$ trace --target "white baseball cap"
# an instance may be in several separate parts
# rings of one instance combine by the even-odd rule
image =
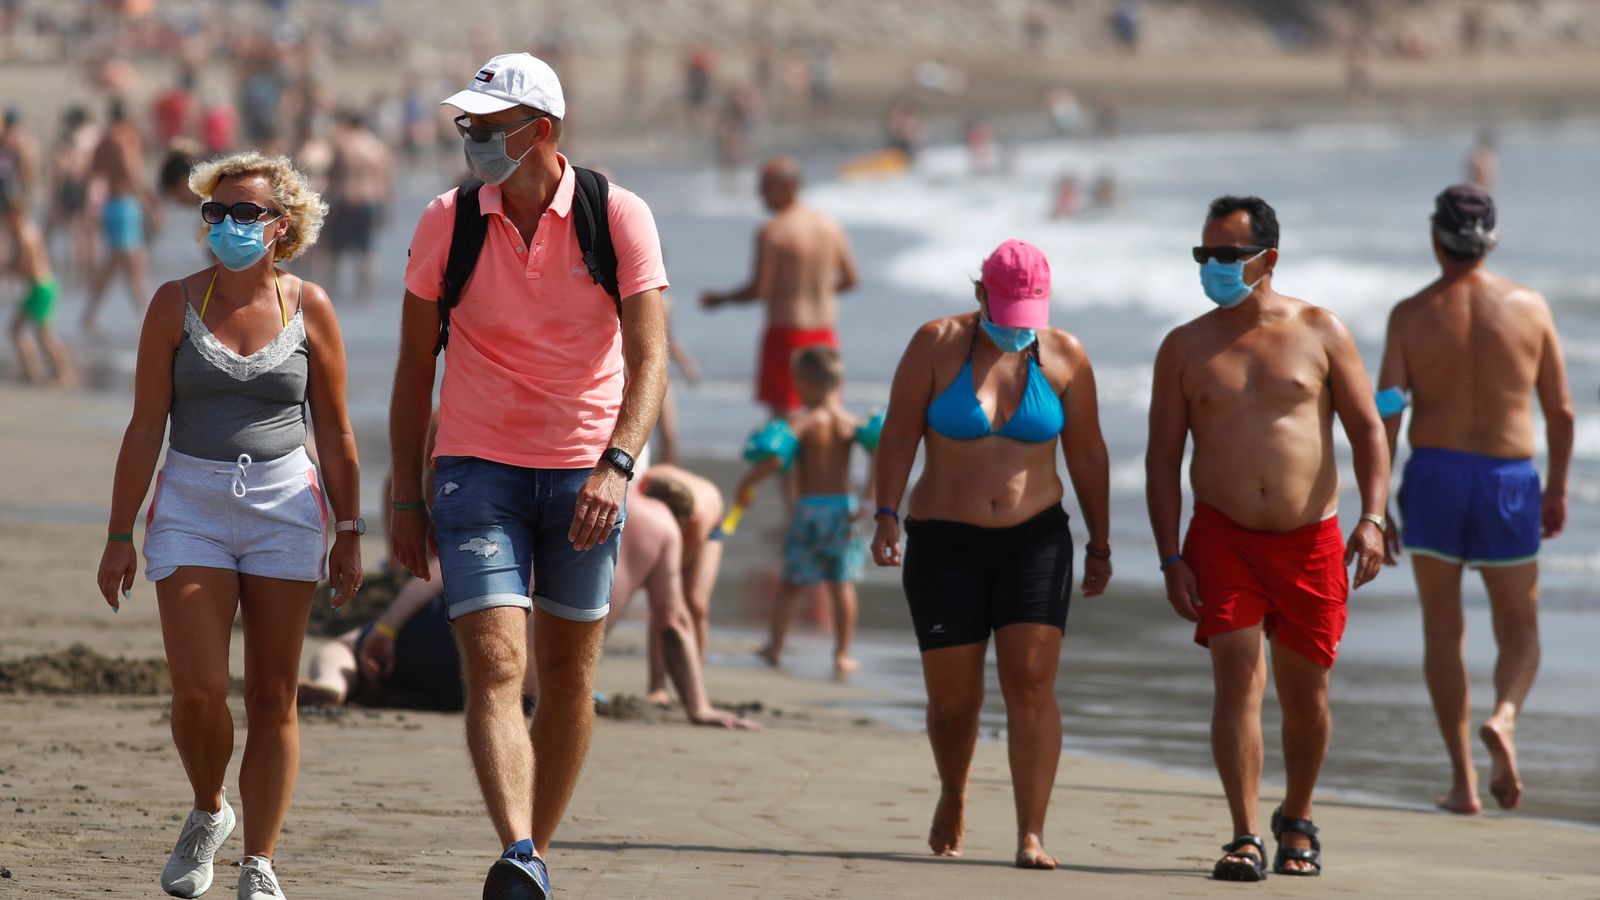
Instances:
[[[524,105],[545,112],[558,119],[565,118],[565,104],[563,92],[557,75],[547,63],[527,53],[511,53],[494,56],[478,71],[469,87],[441,101],[441,105],[451,105],[471,115],[485,115]]]

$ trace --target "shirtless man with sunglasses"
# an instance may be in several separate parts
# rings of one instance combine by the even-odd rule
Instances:
[[[1209,647],[1214,671],[1213,754],[1231,810],[1234,837],[1212,872],[1220,880],[1260,881],[1267,871],[1257,809],[1264,748],[1260,714],[1268,671],[1267,641],[1272,643],[1271,665],[1282,709],[1287,793],[1271,823],[1278,846],[1273,872],[1306,877],[1322,870],[1316,827],[1311,823],[1313,791],[1329,741],[1328,678],[1344,628],[1349,584],[1346,567],[1358,562],[1355,587],[1373,579],[1383,561],[1383,520],[1389,472],[1384,433],[1360,355],[1346,327],[1329,311],[1277,293],[1271,282],[1278,255],[1278,226],[1274,209],[1257,197],[1223,197],[1213,202],[1195,256],[1206,296],[1219,307],[1176,329],[1163,341],[1155,365],[1147,458],[1147,500],[1170,603],[1180,617],[1196,623],[1196,642]],[[1336,412],[1350,441],[1364,514],[1346,542],[1337,522],[1339,482],[1331,430]],[[1189,435],[1195,440],[1189,476],[1196,505],[1187,538],[1180,550],[1181,468]]]

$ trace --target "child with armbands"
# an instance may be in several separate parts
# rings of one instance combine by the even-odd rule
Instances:
[[[844,676],[858,667],[848,654],[857,614],[855,583],[860,580],[865,556],[864,543],[855,526],[864,516],[862,500],[850,492],[850,462],[853,445],[859,443],[870,453],[875,450],[883,422],[881,413],[864,422],[844,409],[841,398],[842,366],[837,351],[822,345],[797,350],[792,361],[794,380],[804,408],[788,420],[774,419],[751,436],[744,457],[754,465],[738,485],[736,504],[723,528],[731,532],[743,510],[753,501],[755,487],[762,479],[795,466],[799,493],[785,540],[782,582],[774,607],[769,643],[757,652],[775,667],[779,664],[796,597],[811,586],[826,582],[831,597],[835,633],[834,674]],[[870,478],[863,495],[871,496]]]

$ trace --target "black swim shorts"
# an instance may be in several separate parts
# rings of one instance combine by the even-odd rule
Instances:
[[[960,522],[908,519],[905,524],[907,536],[903,564],[903,584],[921,651],[925,651],[985,641],[997,629],[1016,623],[1043,623],[1064,630],[1073,580],[1073,548],[1067,512],[1058,504],[1017,525],[1003,528],[987,528]]]

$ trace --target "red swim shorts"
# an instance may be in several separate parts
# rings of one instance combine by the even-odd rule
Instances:
[[[1344,564],[1345,545],[1337,517],[1286,532],[1259,531],[1239,526],[1210,506],[1196,503],[1182,553],[1198,582],[1202,615],[1196,629],[1195,642],[1206,647],[1210,637],[1263,623],[1267,636],[1323,668],[1332,668],[1347,621],[1348,574]]]
[[[766,406],[785,412],[798,408],[801,402],[792,380],[791,361],[794,352],[801,348],[820,344],[838,349],[837,333],[831,328],[803,329],[773,325],[768,327],[763,337],[758,369],[757,400]]]

